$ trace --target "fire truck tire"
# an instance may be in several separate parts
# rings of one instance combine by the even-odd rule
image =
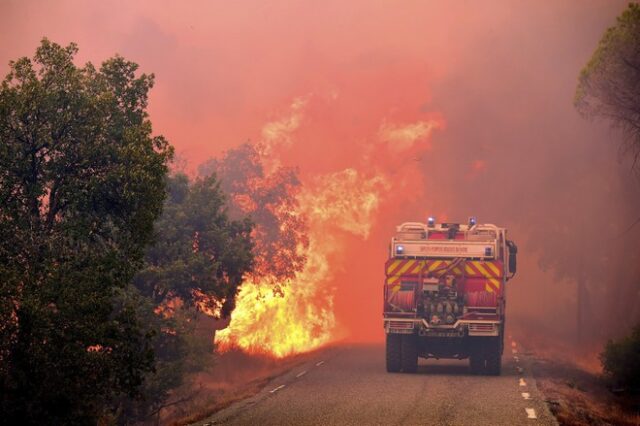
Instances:
[[[386,366],[387,372],[399,372],[401,369],[401,335],[397,334],[386,334]]]
[[[484,356],[479,352],[470,355],[469,360],[470,370],[472,374],[481,374],[484,372],[485,362]]]
[[[414,373],[417,371],[418,357],[418,341],[416,335],[410,334],[412,335],[402,335],[401,355],[401,359],[402,369],[405,373]]]
[[[488,348],[486,355],[486,374],[488,375],[499,376],[501,373],[501,349],[499,344],[495,344]]]

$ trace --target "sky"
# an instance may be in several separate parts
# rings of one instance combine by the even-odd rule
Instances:
[[[552,327],[551,317],[570,323],[575,290],[563,266],[554,266],[554,260],[583,248],[584,239],[576,237],[575,217],[593,225],[605,215],[611,235],[625,228],[636,210],[626,200],[638,196],[629,183],[634,181],[617,146],[618,135],[607,128],[606,123],[585,121],[574,109],[572,101],[579,72],[593,52],[601,35],[626,6],[626,1],[402,1],[184,1],[89,1],[0,0],[0,74],[8,72],[8,61],[33,53],[42,36],[64,45],[73,41],[79,45],[78,62],[99,62],[117,53],[139,64],[142,72],[156,74],[149,109],[155,132],[168,137],[188,171],[195,171],[200,163],[246,141],[277,141],[277,163],[298,168],[303,183],[310,187],[350,168],[369,181],[377,176],[386,182],[372,211],[359,220],[367,221],[367,232],[338,232],[343,249],[334,254],[335,271],[327,285],[333,289],[337,321],[351,334],[366,340],[381,339],[382,273],[388,241],[397,223],[424,219],[428,215],[464,222],[468,216],[507,227],[521,248],[519,277],[509,287],[509,313],[523,323]],[[611,251],[621,250],[623,242],[612,245]]]

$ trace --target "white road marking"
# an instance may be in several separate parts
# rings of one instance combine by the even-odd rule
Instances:
[[[316,366],[320,366],[325,363],[323,362],[325,361],[319,361],[321,362],[316,363]]]
[[[523,368],[518,366],[516,368],[518,373],[521,374],[523,373]]]
[[[516,347],[517,346],[515,341],[512,341],[511,344],[512,347]]]
[[[521,393],[522,397],[526,400],[530,400],[531,398],[530,393],[526,392],[522,392],[524,393]]]
[[[270,393],[274,393],[281,389],[285,387],[284,383],[283,385],[281,385],[271,390]]]
[[[526,381],[522,378],[520,378],[519,381],[519,386],[527,386]]]
[[[306,374],[307,373],[306,369],[305,371],[303,371],[295,376],[297,377],[298,378],[299,378]]]
[[[513,354],[517,354],[518,353],[517,349],[513,348],[512,351]]]
[[[514,355],[514,360],[517,362],[519,362],[519,357],[515,356]]]
[[[530,419],[537,419],[537,418],[536,414],[535,409],[531,408],[525,408],[527,414],[527,418]]]

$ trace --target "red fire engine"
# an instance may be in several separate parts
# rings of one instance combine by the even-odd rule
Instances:
[[[389,258],[385,264],[384,307],[383,319],[386,336],[386,371],[411,373],[416,371],[419,358],[438,358],[470,359],[471,372],[478,374],[500,375],[501,369],[501,358],[503,350],[506,298],[506,282],[515,275],[517,246],[507,238],[507,230],[491,224],[478,224],[472,216],[467,224],[449,223],[436,223],[432,217],[425,223],[409,222],[398,226],[390,245]]]

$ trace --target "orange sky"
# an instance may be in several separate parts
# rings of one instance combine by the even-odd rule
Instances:
[[[32,53],[43,35],[63,45],[73,40],[80,45],[79,60],[98,62],[116,52],[140,64],[142,71],[156,73],[156,86],[151,94],[150,109],[155,132],[165,134],[193,171],[200,162],[244,141],[264,139],[264,126],[292,116],[291,104],[300,99],[304,101],[295,125],[287,129],[288,144],[280,152],[283,163],[299,167],[303,181],[351,167],[368,173],[383,172],[393,182],[394,176],[412,177],[416,185],[398,185],[403,194],[386,196],[373,219],[375,223],[367,240],[351,235],[344,236],[348,248],[335,280],[337,320],[361,339],[381,338],[382,265],[388,239],[395,223],[424,219],[429,212],[464,221],[469,215],[512,228],[515,239],[536,239],[531,224],[551,209],[572,209],[566,201],[567,193],[586,201],[595,188],[607,188],[600,179],[584,191],[555,184],[591,176],[594,168],[609,176],[618,167],[614,150],[601,142],[609,136],[602,126],[583,121],[571,105],[577,74],[592,52],[604,29],[613,23],[627,1],[554,2],[468,1],[194,1],[175,3],[152,1],[32,1],[4,0],[0,6],[0,72],[6,73],[8,60]],[[382,155],[374,149],[385,130],[433,120],[441,124],[405,158]],[[535,316],[545,301],[535,284],[541,277],[534,255],[523,259],[524,275],[512,288],[510,309],[524,317]]]

